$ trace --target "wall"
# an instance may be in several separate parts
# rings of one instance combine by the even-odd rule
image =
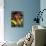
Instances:
[[[3,9],[4,4],[3,0],[0,0],[0,42],[4,41],[4,7]]]
[[[46,5],[45,7],[46,3],[46,0],[41,0],[40,3],[40,7],[41,11],[44,9],[46,9]],[[41,20],[40,24],[46,27],[46,11],[43,12],[43,17],[44,21],[42,22]]]
[[[21,38],[25,36],[30,30],[31,32],[32,25],[36,24],[34,23],[36,22],[33,22],[34,17],[38,16],[34,13],[37,12],[40,10],[40,0],[4,0],[4,32],[5,40],[10,41],[17,41]],[[11,17],[10,19],[11,14],[11,10],[12,12],[14,9],[15,11],[18,10],[23,11],[24,17],[24,26],[20,28],[17,27],[13,28],[12,29],[10,21]]]
[[[46,9],[46,0],[40,0],[40,8],[41,10]],[[42,16],[44,20],[42,21],[44,22],[40,21],[40,25],[45,26],[46,28],[46,12],[45,10]],[[45,39],[45,44],[46,42],[46,38]],[[46,33],[45,36],[46,37]]]

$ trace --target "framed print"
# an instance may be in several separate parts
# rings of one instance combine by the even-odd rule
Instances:
[[[22,11],[12,11],[11,14],[11,27],[23,27],[23,15]]]

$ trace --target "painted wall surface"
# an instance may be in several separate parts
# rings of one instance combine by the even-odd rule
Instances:
[[[5,8],[4,6],[4,32],[5,40],[10,41],[17,41],[21,38],[23,38],[30,30],[31,32],[32,25],[35,25],[35,22],[33,22],[34,17],[38,16],[34,13],[37,12],[38,12],[40,8],[40,0],[4,0],[5,3],[4,4]],[[14,9],[15,11],[18,10],[23,11],[24,17],[24,26],[20,28],[18,27],[12,28],[11,25],[10,21],[11,17],[11,11],[13,11]]]
[[[0,0],[0,42],[3,42],[4,40],[4,7],[3,9],[4,5],[4,1],[2,0]]]
[[[44,9],[46,9],[46,0],[41,0],[40,3],[40,7],[41,11]],[[46,10],[44,11],[42,17],[43,15],[43,23],[41,20],[40,25],[46,26]]]
[[[46,12],[45,10],[42,16],[43,17],[43,21],[44,22],[40,21],[40,25],[45,26],[46,28]],[[46,0],[41,0],[40,3],[40,8],[41,10],[46,9]],[[46,43],[46,33],[45,35],[45,45]]]

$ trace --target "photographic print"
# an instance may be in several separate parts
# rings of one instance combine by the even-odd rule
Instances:
[[[11,27],[23,27],[23,15],[22,11],[12,11],[11,14]]]

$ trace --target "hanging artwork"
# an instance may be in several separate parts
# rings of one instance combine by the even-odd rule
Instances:
[[[22,11],[12,11],[11,14],[11,27],[23,27],[23,15]]]

